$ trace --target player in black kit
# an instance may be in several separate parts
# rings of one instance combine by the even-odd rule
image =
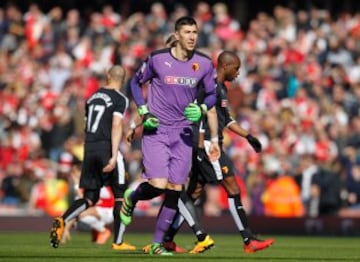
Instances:
[[[85,131],[84,159],[80,179],[80,186],[84,191],[83,198],[76,199],[65,213],[60,217],[55,218],[51,229],[50,240],[51,247],[57,248],[62,238],[65,224],[72,219],[77,217],[78,215],[89,207],[95,205],[99,198],[100,190],[103,185],[110,185],[115,197],[115,201],[113,213],[114,217],[114,239],[112,248],[118,250],[133,250],[135,247],[124,248],[128,245],[122,242],[122,237],[125,227],[120,221],[119,214],[122,203],[123,195],[126,188],[125,177],[125,173],[123,169],[123,163],[118,162],[123,160],[119,147],[120,141],[122,137],[122,121],[124,114],[128,107],[128,98],[121,93],[120,90],[124,82],[125,74],[125,70],[122,66],[115,65],[108,70],[106,74],[106,85],[100,88],[87,100],[85,110],[85,119],[86,117]]]

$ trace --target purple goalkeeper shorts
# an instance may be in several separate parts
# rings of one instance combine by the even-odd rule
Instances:
[[[144,176],[146,179],[159,178],[167,178],[170,183],[182,185],[186,182],[191,168],[192,152],[192,140],[193,136],[191,127],[180,127],[176,128],[172,127],[162,127],[160,126],[155,133],[144,133],[142,141],[142,147],[144,171]]]

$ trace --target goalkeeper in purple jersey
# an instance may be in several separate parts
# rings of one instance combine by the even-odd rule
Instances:
[[[198,36],[198,30],[196,22],[192,17],[180,17],[175,24],[175,36],[177,41],[174,47],[153,51],[132,79],[131,84],[132,95],[138,108],[138,112],[142,119],[144,129],[142,143],[144,178],[148,179],[133,190],[126,190],[124,197],[124,204],[121,210],[120,215],[122,222],[127,225],[131,222],[133,210],[138,201],[151,199],[164,193],[165,197],[163,205],[158,216],[155,232],[149,254],[172,255],[162,245],[164,235],[176,214],[178,201],[182,187],[187,180],[191,166],[193,133],[191,124],[198,121],[206,113],[211,134],[209,156],[214,160],[219,158],[220,154],[217,129],[217,117],[214,105],[216,101],[215,78],[215,71],[211,59],[205,55],[195,50]],[[142,84],[150,82],[149,94],[146,103],[141,90]],[[197,95],[201,91],[205,93],[202,105],[196,103]]]
[[[191,173],[187,189],[181,196],[179,203],[179,214],[165,236],[163,245],[169,249],[176,250],[180,250],[173,240],[184,219],[192,229],[197,238],[197,242],[194,248],[189,252],[194,254],[204,252],[214,246],[215,242],[204,230],[197,215],[195,208],[194,203],[200,196],[206,184],[218,184],[222,186],[227,193],[230,213],[238,229],[244,243],[243,248],[246,253],[253,253],[267,248],[273,244],[274,239],[268,239],[262,240],[257,238],[252,232],[249,225],[247,215],[242,204],[240,193],[240,189],[236,181],[233,165],[231,158],[222,150],[219,160],[215,161],[211,161],[207,155],[207,148],[209,144],[210,135],[206,120],[206,118],[199,127],[194,129],[194,147]],[[219,144],[222,149],[223,141],[223,132],[225,128],[238,135],[246,139],[257,153],[261,152],[262,148],[260,141],[246,130],[241,127],[231,116],[228,104],[228,100],[227,89],[225,85],[225,81],[232,81],[238,76],[241,62],[236,53],[229,51],[224,51],[220,53],[217,62],[217,85],[216,89],[217,97],[216,108],[218,121]]]

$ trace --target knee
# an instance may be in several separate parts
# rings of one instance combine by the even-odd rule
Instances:
[[[84,196],[84,197],[87,201],[90,206],[92,206],[96,204],[99,199],[99,191],[96,191],[92,190],[90,191],[85,191]]]
[[[164,189],[166,188],[168,184],[168,180],[165,178],[152,178],[154,179],[150,179],[148,183],[152,186],[159,189]]]
[[[240,189],[235,178],[235,177],[231,176],[233,177],[229,177],[225,178],[222,182],[222,185],[226,191],[228,195],[233,195],[240,194]]]
[[[169,190],[171,189],[166,189],[165,191],[165,195],[164,206],[169,208],[176,209],[177,209],[178,203],[180,197],[181,191]]]

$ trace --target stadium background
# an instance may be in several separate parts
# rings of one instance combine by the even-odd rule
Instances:
[[[360,211],[360,156],[359,152],[360,50],[360,2],[356,1],[255,1],[221,1],[222,5],[217,1],[208,1],[210,12],[199,16],[203,26],[200,48],[214,58],[221,48],[237,50],[244,63],[241,78],[229,86],[230,100],[237,120],[261,138],[265,145],[265,152],[260,156],[254,155],[243,140],[227,134],[227,150],[234,160],[239,183],[243,189],[243,200],[255,226],[265,233],[271,228],[274,232],[358,234]],[[1,1],[0,6],[0,75],[0,127],[1,131],[0,158],[0,221],[1,229],[20,228],[16,221],[24,216],[31,216],[30,221],[43,221],[62,212],[71,198],[71,169],[81,157],[81,122],[83,102],[102,80],[101,71],[112,62],[123,63],[131,75],[149,51],[162,45],[164,37],[172,30],[171,25],[179,11],[194,15],[200,1],[159,1],[166,8],[158,13],[151,9],[155,1],[99,1]],[[214,225],[223,218],[228,226],[232,224],[228,215],[224,192],[215,186],[209,186],[203,208],[207,224]],[[131,181],[135,186],[140,171],[139,134],[133,146],[122,145]],[[154,216],[158,206],[157,202],[140,205],[136,213],[140,216]],[[310,210],[311,197],[316,188],[321,193],[318,197],[326,202],[323,208]],[[79,23],[72,26],[77,29],[67,31],[65,23],[71,10],[79,13]],[[33,17],[51,17],[51,26],[42,26],[39,35]],[[309,179],[314,175],[313,166],[321,170],[313,183],[318,186],[311,189]],[[110,5],[116,13],[109,13],[108,21],[103,8]],[[53,9],[60,5],[62,13],[59,17]],[[273,227],[262,227],[264,220],[270,223]],[[17,11],[8,13],[9,6],[15,6]],[[40,230],[49,223],[37,223]],[[77,33],[78,37],[73,44],[71,37]],[[215,14],[214,5],[223,10]],[[101,55],[109,60],[100,60]],[[309,46],[309,40],[315,47]]]

